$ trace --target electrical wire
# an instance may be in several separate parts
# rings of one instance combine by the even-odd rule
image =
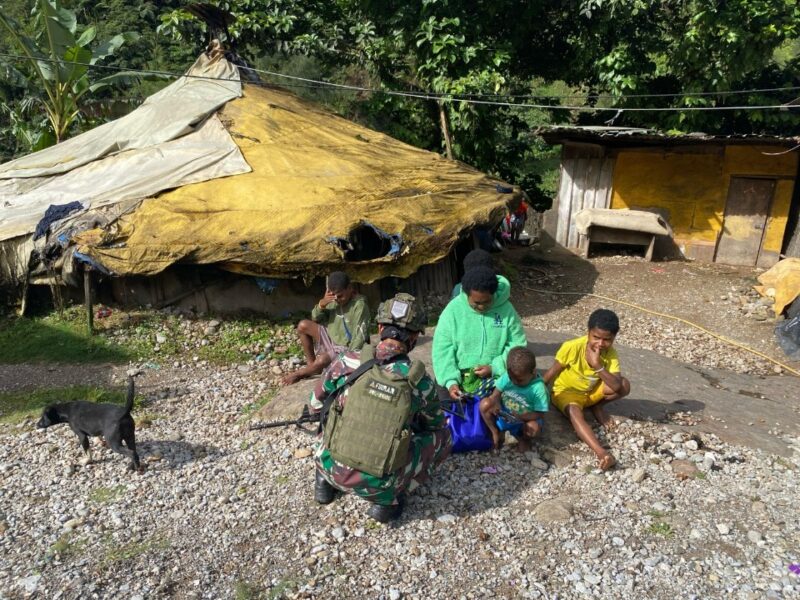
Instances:
[[[600,107],[504,102],[463,98],[457,95],[443,95],[427,92],[407,92],[363,87],[324,81],[279,73],[272,71],[237,65],[237,68],[265,75],[313,84],[318,86],[358,92],[366,92],[394,96],[453,103],[458,102],[468,104],[505,107],[506,108],[531,108],[547,110],[567,110],[581,112],[676,112],[699,111],[764,110],[785,109],[785,104],[763,105],[668,107]],[[183,77],[215,81],[229,81],[228,79],[208,76],[184,74],[148,69],[136,69],[94,64],[77,61],[69,61],[69,64],[98,69],[104,69],[177,78]],[[26,56],[0,52],[0,56],[27,61],[32,60]],[[65,61],[42,58],[34,59],[43,62],[60,63]],[[264,85],[257,82],[246,82],[256,85]]]
[[[523,289],[537,293],[546,294],[588,296],[623,305],[651,314],[661,317],[678,321],[697,329],[707,334],[728,344],[739,348],[762,358],[782,368],[786,371],[796,376],[800,377],[800,371],[793,368],[760,352],[745,345],[715,333],[697,324],[680,317],[656,311],[625,301],[598,294],[587,292],[572,292],[544,290],[521,285]]]

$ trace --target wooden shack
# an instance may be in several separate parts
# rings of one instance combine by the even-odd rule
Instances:
[[[794,196],[796,205],[795,181],[798,175],[798,138],[750,135],[717,136],[702,134],[670,135],[647,129],[607,127],[548,127],[535,131],[549,143],[562,145],[559,192],[554,204],[557,220],[552,234],[558,243],[570,248],[578,248],[584,243],[574,225],[574,214],[585,208],[637,209],[658,212],[673,229],[675,243],[684,256],[704,261],[738,265],[770,266],[779,260]]]

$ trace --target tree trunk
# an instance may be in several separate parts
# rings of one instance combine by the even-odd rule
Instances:
[[[444,104],[441,100],[439,103],[439,113],[441,129],[445,144],[446,155],[448,159],[453,159],[452,144],[452,140],[451,138],[449,124]]]

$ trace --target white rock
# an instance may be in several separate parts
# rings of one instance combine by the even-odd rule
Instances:
[[[684,447],[691,451],[696,451],[699,449],[699,445],[697,441],[693,439],[689,439],[691,440],[688,440],[684,443]]]
[[[712,452],[706,452],[703,457],[703,465],[706,470],[710,470],[716,463],[716,455]]]
[[[617,546],[621,546],[620,547],[625,545],[625,543],[623,539],[619,537],[613,537],[612,540],[613,545]]]
[[[33,575],[19,580],[19,582],[22,586],[26,594],[33,594],[36,590],[43,575]]]
[[[630,480],[636,483],[640,483],[646,478],[647,474],[646,470],[642,468],[636,468],[631,471],[630,476]]]
[[[695,529],[691,529],[689,536],[692,539],[702,539],[703,535],[702,534],[699,530]]]
[[[729,525],[724,523],[717,523],[716,526],[717,529],[721,535],[727,535],[730,533],[731,529]]]
[[[457,521],[457,517],[455,515],[451,514],[447,513],[449,514],[444,514],[437,517],[437,521],[439,522],[446,523],[451,523]]]
[[[401,592],[395,588],[390,588],[389,593],[389,599],[392,600],[400,600],[401,596]]]
[[[761,533],[757,531],[753,530],[749,530],[747,534],[748,540],[756,544],[763,541],[763,537]]]
[[[545,471],[549,468],[549,464],[537,457],[531,459],[531,465],[532,467],[541,471]]]

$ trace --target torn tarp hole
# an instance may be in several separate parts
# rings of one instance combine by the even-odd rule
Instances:
[[[402,235],[388,233],[368,222],[363,223],[350,231],[346,238],[333,236],[326,238],[326,241],[335,245],[342,251],[345,260],[351,262],[357,262],[373,260],[388,256],[393,257],[399,255],[403,245]]]

